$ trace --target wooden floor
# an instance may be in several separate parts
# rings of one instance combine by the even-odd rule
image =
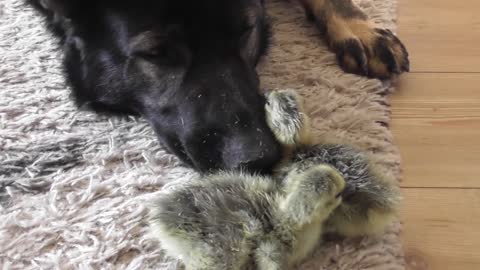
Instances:
[[[398,83],[398,92],[392,97],[393,123],[393,131],[403,159],[403,182],[401,183],[406,200],[402,215],[404,226],[403,237],[409,269],[434,269],[471,270],[480,269],[480,13],[480,0],[399,0],[399,35],[405,43],[411,55],[411,73],[402,77]]]

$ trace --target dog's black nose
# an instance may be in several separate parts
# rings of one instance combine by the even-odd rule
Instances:
[[[280,161],[282,153],[280,144],[271,136],[265,136],[240,138],[235,138],[226,143],[223,154],[223,162],[226,168],[226,169],[241,170],[246,172],[266,174],[271,173],[273,167]]]

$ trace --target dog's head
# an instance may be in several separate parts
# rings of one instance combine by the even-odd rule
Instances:
[[[264,98],[259,92],[259,81],[255,66],[266,49],[268,41],[268,25],[264,11],[263,0],[101,0],[97,1],[81,0],[29,0],[48,15],[55,31],[61,35],[65,44],[67,74],[73,87],[76,100],[81,104],[87,104],[94,109],[121,112],[133,112],[145,116],[152,125],[163,143],[183,160],[199,170],[243,168],[249,170],[262,171],[270,169],[281,157],[280,146],[265,122]]]

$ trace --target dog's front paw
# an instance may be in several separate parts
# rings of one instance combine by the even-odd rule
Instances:
[[[322,32],[326,34],[327,41],[332,49],[336,52],[338,61],[341,67],[348,72],[381,79],[387,79],[403,72],[409,70],[409,65],[408,54],[403,44],[391,31],[377,28],[368,18],[364,12],[351,0],[298,0],[304,7],[308,18],[315,21]]]
[[[409,72],[409,64],[408,53],[405,47],[402,43],[390,30],[375,28],[366,23],[358,23],[350,22],[343,25],[342,33],[341,37],[332,37],[330,44],[337,55],[337,59],[341,67],[348,72],[380,79],[388,79],[403,72]]]

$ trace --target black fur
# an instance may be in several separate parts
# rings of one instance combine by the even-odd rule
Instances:
[[[50,28],[59,39],[65,51],[64,67],[77,104],[101,112],[120,114],[138,114],[148,119],[163,144],[188,164],[201,171],[241,168],[254,171],[268,171],[281,157],[280,146],[265,123],[264,98],[259,93],[259,82],[255,67],[268,45],[269,28],[262,0],[53,0],[26,0],[44,15]]]

